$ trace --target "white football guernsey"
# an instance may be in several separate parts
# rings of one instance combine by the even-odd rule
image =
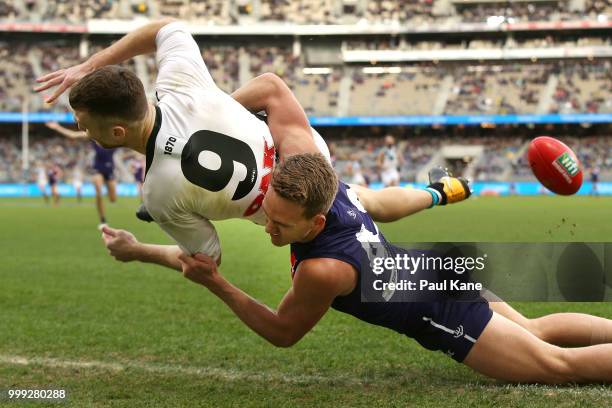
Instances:
[[[156,84],[157,107],[155,127],[147,143],[147,172],[143,188],[144,204],[151,216],[178,244],[186,253],[202,252],[216,259],[220,254],[220,244],[215,228],[210,221],[243,217],[259,224],[265,223],[265,217],[260,207],[269,185],[275,159],[273,140],[267,125],[216,86],[204,63],[198,45],[182,23],[174,22],[161,28],[156,37],[158,73]],[[315,141],[329,158],[329,153],[320,135],[316,134]]]

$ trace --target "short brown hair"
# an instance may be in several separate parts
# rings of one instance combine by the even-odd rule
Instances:
[[[78,81],[70,90],[69,99],[70,104],[73,109],[86,111],[90,114],[100,117],[111,117],[131,121],[141,120],[147,112],[147,100],[143,84],[137,76],[128,69],[118,66],[105,66],[90,73]]]
[[[287,200],[300,205],[304,208],[304,217],[309,218],[321,213],[325,214],[329,211],[337,193],[338,181],[336,174],[327,159],[320,153],[313,154],[307,153],[290,156],[275,168],[272,179],[272,187],[278,195]]]

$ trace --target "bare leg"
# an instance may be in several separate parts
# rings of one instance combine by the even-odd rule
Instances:
[[[96,199],[96,206],[99,218],[101,223],[106,223],[106,219],[104,209],[103,197],[102,193],[103,177],[101,174],[95,174],[93,177],[94,187],[95,185]]]
[[[510,382],[555,384],[571,382],[599,382],[612,383],[612,344],[606,344],[580,348],[566,349],[555,346],[543,341],[522,327],[499,314],[494,313],[493,317],[464,361],[466,365],[478,372],[493,378]]]
[[[116,196],[116,184],[115,180],[108,180],[106,183],[107,191],[109,200],[113,203],[116,202],[117,197]]]
[[[51,194],[53,198],[53,202],[54,206],[55,206],[59,205],[60,197],[57,186],[56,185],[52,185],[54,186],[51,186]]]
[[[527,318],[513,308],[505,302],[490,302],[491,309],[510,320],[518,324],[532,333],[544,341],[559,346],[588,346],[597,344],[612,343],[612,320],[586,314],[578,313],[556,313],[532,319]]]
[[[41,192],[45,203],[48,204],[49,204],[49,198],[46,191],[46,186],[39,185],[39,188]]]

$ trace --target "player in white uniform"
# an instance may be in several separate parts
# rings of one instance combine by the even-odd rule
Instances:
[[[261,201],[268,186],[275,157],[274,143],[268,127],[228,95],[216,87],[202,60],[197,45],[176,22],[160,29],[156,40],[159,71],[156,83],[158,115],[162,117],[160,128],[155,127],[147,143],[147,159],[150,163],[143,187],[144,204],[153,219],[189,253],[202,252],[218,256],[220,252],[219,240],[211,220],[221,220],[231,218],[246,218],[263,224]],[[176,92],[183,87],[186,92]]]
[[[397,148],[395,144],[395,139],[390,135],[385,136],[385,146],[380,153],[379,156],[378,162],[381,169],[381,179],[385,187],[386,186],[399,186],[400,176],[398,169],[403,161],[397,151]]]
[[[150,163],[143,187],[144,205],[154,220],[188,253],[202,252],[219,256],[221,251],[219,240],[211,220],[222,220],[232,218],[244,218],[260,224],[265,224],[265,216],[260,207],[269,184],[275,159],[275,145],[268,126],[216,86],[203,61],[198,46],[181,23],[172,23],[161,28],[156,36],[157,51],[156,55],[159,71],[155,86],[161,123],[159,129],[155,126],[147,143],[147,159]]]
[[[105,148],[125,146],[146,154],[148,171],[144,185],[145,206],[153,218],[181,247],[141,244],[126,231],[103,227],[102,232],[107,244],[122,248],[121,254],[110,252],[118,259],[126,261],[135,259],[181,269],[178,259],[181,249],[191,255],[201,251],[220,262],[220,245],[212,220],[244,218],[260,223],[266,221],[261,206],[270,180],[276,149],[281,159],[291,154],[327,150],[321,138],[310,127],[305,113],[287,86],[277,76],[265,74],[249,82],[230,97],[216,87],[202,59],[198,46],[182,24],[166,19],[143,26],[80,65],[44,76],[37,81],[45,83],[36,89],[40,91],[59,85],[47,102],[51,102],[73,85],[69,100],[80,128]],[[147,102],[142,83],[129,70],[109,65],[118,63],[136,55],[156,51],[159,71],[156,86],[158,102],[157,107]],[[446,203],[446,193],[433,190],[408,193],[410,204],[389,215],[390,219],[409,211],[414,212],[438,203]],[[469,196],[469,191],[457,181],[458,189],[447,202],[459,201]],[[268,126],[244,108],[254,112],[265,110],[268,114]],[[138,253],[134,252],[132,244],[138,244]],[[395,200],[404,195],[392,194]]]
[[[72,183],[75,190],[77,200],[78,204],[82,202],[82,192],[83,178],[83,174],[81,169],[78,164],[76,164],[73,170],[72,175]]]
[[[277,149],[280,156],[305,151],[319,151],[318,146],[325,146],[319,134],[312,132],[318,140],[316,145],[311,134],[308,140],[292,141],[291,129],[284,121],[294,116],[289,113],[284,119],[276,115],[265,124],[234,99],[217,88],[204,63],[198,46],[183,24],[166,19],[142,27],[108,48],[94,55],[85,63],[47,75],[38,81],[45,82],[38,91],[60,84],[53,97],[47,98],[50,102],[78,81],[70,92],[70,101],[80,128],[105,148],[124,146],[147,154],[147,174],[143,188],[145,206],[155,221],[188,253],[204,252],[216,258],[220,256],[219,240],[210,219],[245,218],[262,224],[266,219],[260,207],[268,185]],[[126,69],[106,66],[156,49],[159,72],[156,83],[157,106],[142,101],[141,82]],[[236,91],[235,96],[253,110],[281,108],[266,105],[261,93],[277,86],[268,77],[260,77],[247,84],[249,92]],[[283,125],[283,133],[274,142],[269,129]],[[129,92],[135,95],[133,100],[120,92]],[[308,123],[302,110],[303,122]]]
[[[362,187],[367,187],[368,184],[363,174],[361,166],[358,155],[354,153],[350,155],[350,160],[347,164],[347,173],[349,177],[349,183],[355,185],[364,186]]]
[[[46,171],[46,169],[42,163],[38,162],[36,167],[37,179],[37,185],[46,204],[49,200],[47,192],[47,187],[48,181]]]

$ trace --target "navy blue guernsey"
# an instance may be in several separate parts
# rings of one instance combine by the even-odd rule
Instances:
[[[388,328],[413,337],[426,323],[422,319],[418,319],[420,304],[415,302],[388,302],[383,299],[371,299],[367,302],[362,301],[362,295],[361,284],[363,271],[372,271],[371,266],[368,260],[368,256],[362,242],[380,242],[387,252],[386,256],[393,256],[403,250],[388,244],[370,216],[358,200],[356,193],[345,183],[340,182],[337,194],[332,206],[326,217],[326,225],[320,234],[312,241],[305,243],[296,243],[291,245],[292,265],[292,273],[295,273],[300,262],[307,259],[318,258],[331,258],[341,260],[353,266],[358,274],[358,281],[353,291],[349,295],[336,297],[332,304],[332,308],[351,315],[366,322]],[[414,279],[410,276],[398,276],[398,279]]]
[[[111,169],[114,167],[113,158],[116,149],[114,148],[107,149],[100,146],[95,142],[93,141],[91,142],[95,152],[94,158],[94,162],[93,167],[96,169],[104,169],[108,168]]]
[[[432,297],[414,297],[410,294],[406,297],[397,291],[387,292],[371,288],[372,279],[380,279],[385,282],[415,281],[417,276],[404,269],[394,269],[375,275],[370,258],[387,258],[405,254],[415,256],[416,252],[393,246],[388,243],[359,201],[355,192],[347,185],[340,182],[337,194],[330,210],[326,216],[326,226],[311,242],[291,244],[292,274],[296,273],[299,263],[307,259],[320,258],[331,258],[346,262],[356,268],[358,279],[354,289],[349,295],[336,297],[331,307],[372,324],[388,328],[413,338],[425,348],[444,352],[460,363],[464,360],[494,314],[485,299],[477,292],[464,298],[444,295]],[[428,272],[427,278],[436,281],[445,278],[443,274]]]

